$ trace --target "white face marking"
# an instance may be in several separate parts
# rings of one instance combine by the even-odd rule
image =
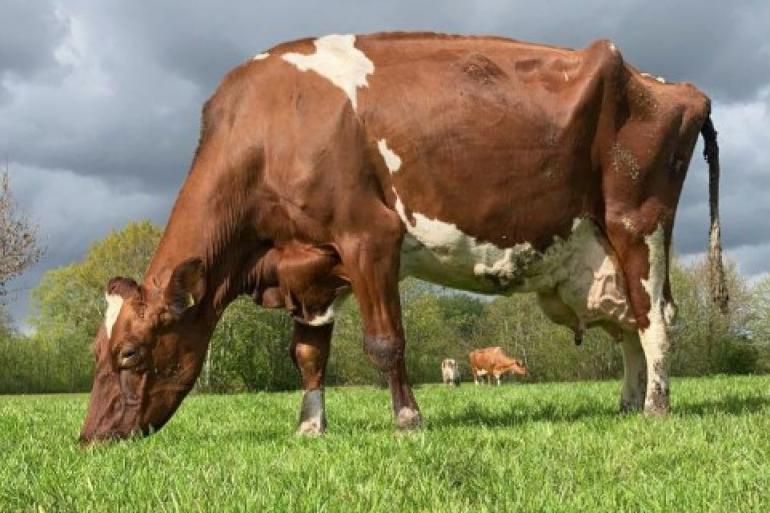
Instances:
[[[391,174],[398,172],[402,164],[401,158],[387,146],[387,143],[385,139],[380,139],[378,142],[378,148],[380,153],[384,160],[387,167]]]
[[[263,60],[269,57],[271,55],[267,52],[263,52],[265,53],[260,53],[256,55],[251,59],[255,61],[262,60]]]
[[[115,294],[106,294],[105,296],[108,306],[105,315],[105,328],[109,339],[111,336],[112,329],[116,321],[123,304],[123,300],[122,296]]]
[[[294,65],[301,71],[312,70],[324,77],[342,90],[350,99],[353,109],[357,110],[357,88],[368,86],[367,75],[374,74],[374,64],[366,55],[354,46],[355,40],[355,35],[328,35],[313,41],[316,49],[314,54],[306,55],[295,53],[286,53],[281,57],[286,61]]]

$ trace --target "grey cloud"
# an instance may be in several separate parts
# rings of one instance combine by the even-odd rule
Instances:
[[[39,280],[45,270],[70,263],[81,258],[90,244],[131,221],[147,218],[160,225],[164,225],[174,194],[134,191],[112,186],[97,177],[84,177],[65,170],[53,170],[30,167],[11,162],[9,166],[12,188],[15,197],[33,222],[41,228],[39,243],[46,249],[43,259],[32,269],[20,278],[10,283],[8,287],[12,292],[11,314],[19,321],[25,319],[28,312],[27,298],[29,291]]]
[[[27,77],[42,69],[55,65],[54,50],[66,33],[67,29],[66,23],[56,16],[53,2],[46,1],[4,0],[0,4],[0,12],[4,21],[0,35],[0,76],[12,73],[23,77]]]
[[[765,34],[770,22],[770,3],[757,0],[735,3],[714,1],[648,2],[640,0],[534,1],[485,0],[362,2],[356,0],[259,2],[243,0],[218,3],[190,0],[155,2],[69,0],[65,2],[0,0],[0,154],[16,162],[11,170],[20,204],[39,220],[50,252],[35,272],[23,277],[31,285],[43,269],[79,258],[89,243],[131,219],[149,216],[161,223],[186,173],[197,139],[200,106],[228,69],[281,41],[330,33],[364,33],[385,30],[431,30],[461,33],[484,33],[580,48],[599,36],[613,39],[631,64],[673,80],[690,80],[714,98],[714,115],[722,149],[722,200],[724,240],[729,253],[754,273],[770,269],[767,246],[770,239],[767,195],[770,189],[770,41]],[[699,154],[695,154],[685,187],[676,224],[675,243],[679,254],[693,254],[705,249],[708,229],[707,170]],[[14,306],[17,316],[26,297],[22,294]]]

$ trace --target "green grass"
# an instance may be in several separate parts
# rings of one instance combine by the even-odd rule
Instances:
[[[619,416],[615,413],[619,382],[474,387],[465,383],[458,391],[431,384],[415,391],[428,423],[424,430],[403,436],[393,432],[387,391],[368,388],[335,388],[326,392],[330,434],[317,440],[293,435],[300,396],[296,393],[190,397],[165,429],[147,439],[82,450],[75,443],[87,398],[82,395],[0,397],[0,512],[217,511],[440,512],[561,511],[770,512],[770,377],[717,377],[705,379],[677,379],[673,384],[674,414],[666,419],[649,419],[639,415]]]

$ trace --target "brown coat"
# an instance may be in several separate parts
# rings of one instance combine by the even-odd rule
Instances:
[[[361,310],[365,353],[388,377],[397,425],[407,428],[419,424],[419,412],[406,377],[398,287],[399,276],[410,274],[452,287],[492,294],[535,291],[548,316],[578,333],[598,325],[629,342],[631,376],[639,376],[640,336],[647,352],[647,406],[651,412],[668,410],[666,323],[674,316],[666,263],[676,206],[696,139],[702,130],[716,169],[716,142],[707,97],[690,84],[664,84],[626,64],[614,44],[600,40],[579,51],[496,38],[397,33],[362,36],[331,36],[282,44],[229,72],[203,110],[200,145],[143,282],[114,289],[109,330],[102,330],[96,340],[97,370],[82,439],[120,437],[161,427],[179,405],[199,374],[211,333],[226,305],[240,294],[250,294],[259,306],[284,309],[296,320],[291,350],[306,389],[300,429],[311,433],[324,430],[322,390],[335,302],[352,290]],[[628,379],[623,398],[633,407],[640,407],[640,386]]]
[[[494,346],[475,350],[469,353],[469,359],[472,373],[475,383],[479,384],[478,378],[486,375],[488,383],[494,377],[498,386],[500,385],[501,377],[507,373],[516,374],[522,376],[527,375],[527,369],[521,360],[515,359],[508,356],[502,347]]]

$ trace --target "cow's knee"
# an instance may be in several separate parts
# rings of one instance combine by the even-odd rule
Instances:
[[[403,359],[403,341],[394,336],[386,335],[365,335],[364,340],[364,349],[367,356],[374,365],[384,372],[388,372],[396,368]]]

